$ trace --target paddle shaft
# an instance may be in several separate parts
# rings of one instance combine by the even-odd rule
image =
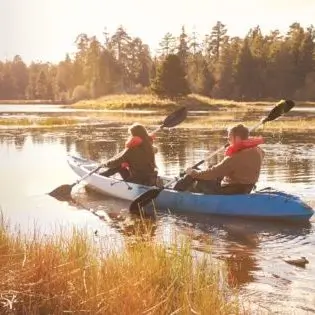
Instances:
[[[78,179],[74,185],[78,184],[82,181],[90,176],[103,167],[101,166],[103,165],[98,165],[98,166],[88,173],[79,179]]]
[[[215,151],[210,154],[204,159],[195,164],[192,168],[196,168],[204,163],[205,163],[205,161],[210,159],[225,149],[229,144],[230,143],[226,143],[225,145],[219,148]],[[258,128],[259,127],[264,124],[264,120],[261,120],[261,121],[251,128],[248,130],[251,132]],[[170,187],[173,184],[179,180],[177,179],[175,179],[173,180],[164,186],[164,188]]]

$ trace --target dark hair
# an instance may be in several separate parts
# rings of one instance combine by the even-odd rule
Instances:
[[[144,148],[145,152],[151,156],[153,164],[156,166],[155,161],[155,155],[153,149],[153,141],[151,137],[149,135],[146,129],[143,125],[138,123],[135,123],[129,127],[128,131],[133,137],[137,136],[141,138],[143,141],[140,145]]]
[[[243,140],[244,140],[248,139],[249,135],[249,129],[245,126],[242,124],[238,124],[228,129],[229,134],[232,134],[234,136],[238,136]]]
[[[132,136],[136,136],[140,137],[143,141],[151,141],[151,139],[145,127],[142,125],[138,123],[135,123],[129,127],[128,131]]]

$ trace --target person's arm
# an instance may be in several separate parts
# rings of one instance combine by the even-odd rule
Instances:
[[[258,148],[258,149],[261,155],[262,161],[264,159],[265,155],[265,151],[259,147]]]
[[[119,153],[115,156],[113,157],[109,160],[104,163],[104,166],[110,168],[115,168],[120,166],[123,162],[127,162],[128,152],[129,154],[129,150],[127,147],[125,150]]]
[[[215,165],[210,168],[203,171],[200,171],[190,168],[186,170],[186,173],[191,176],[195,179],[200,180],[211,180],[224,177],[224,176],[229,175],[232,169],[233,163],[233,161],[231,157],[225,157],[221,162]]]

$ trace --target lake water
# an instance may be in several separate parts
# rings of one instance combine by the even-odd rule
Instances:
[[[122,149],[126,138],[126,127],[112,128],[104,126],[52,130],[0,130],[0,176],[1,180],[0,203],[2,211],[12,224],[26,231],[32,231],[34,226],[45,234],[56,233],[56,227],[62,226],[67,227],[74,225],[97,233],[99,238],[105,238],[114,246],[122,242],[127,232],[99,218],[86,209],[105,210],[113,219],[119,215],[128,218],[127,208],[129,203],[88,192],[80,185],[74,189],[74,197],[81,206],[77,206],[55,200],[46,194],[59,185],[73,183],[77,178],[68,166],[66,160],[67,154],[73,154],[96,160],[107,159]],[[315,217],[308,223],[296,226],[291,224],[240,219],[222,218],[200,215],[183,215],[161,214],[157,220],[153,236],[158,241],[163,240],[167,242],[179,236],[185,236],[192,239],[196,251],[202,251],[206,244],[211,243],[214,257],[226,261],[231,271],[230,281],[238,285],[244,299],[272,314],[315,314]],[[258,188],[269,186],[300,196],[315,209],[315,134],[287,134],[273,133],[265,136],[264,148],[266,155],[259,183]],[[158,133],[155,143],[158,147],[157,162],[160,173],[172,176],[205,157],[208,151],[212,152],[224,144],[221,133],[207,130],[175,129]],[[305,268],[296,267],[283,261],[286,256],[306,256],[309,262]],[[223,155],[218,155],[211,163],[219,161]],[[56,114],[56,109],[61,107],[48,107]]]

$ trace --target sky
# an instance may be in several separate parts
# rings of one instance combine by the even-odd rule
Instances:
[[[19,53],[25,62],[36,61],[46,61],[57,62],[64,59],[66,52],[71,53],[75,51],[74,41],[79,33],[85,33],[91,36],[95,35],[103,42],[102,33],[105,27],[112,34],[119,25],[123,25],[131,36],[139,36],[143,42],[150,45],[151,52],[155,52],[163,36],[168,32],[178,35],[184,24],[188,33],[195,30],[201,37],[210,32],[216,21],[220,21],[227,26],[229,36],[245,36],[251,27],[259,25],[265,34],[271,30],[278,29],[285,34],[292,23],[299,22],[304,28],[315,23],[315,0],[301,0],[297,1],[289,0],[160,0],[156,1],[150,0],[0,0],[0,60],[10,59]]]

